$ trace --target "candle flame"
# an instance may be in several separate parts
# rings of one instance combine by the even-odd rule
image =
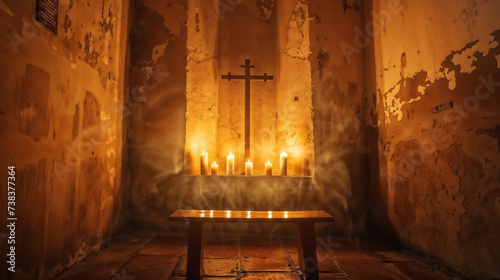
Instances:
[[[268,218],[272,218],[272,211],[268,211]]]
[[[251,218],[251,211],[247,211],[247,218]]]
[[[288,218],[288,213],[286,210],[284,213],[284,218]]]
[[[287,153],[284,151],[282,151],[281,155],[283,156],[287,156]]]
[[[213,217],[213,210],[211,210],[210,213],[210,217]]]

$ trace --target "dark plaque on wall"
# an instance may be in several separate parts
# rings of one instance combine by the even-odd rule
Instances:
[[[51,32],[54,34],[57,34],[58,12],[58,4],[59,0],[36,0],[36,20],[44,26]]]

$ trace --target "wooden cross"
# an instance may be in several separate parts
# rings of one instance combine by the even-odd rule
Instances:
[[[264,75],[250,75],[250,69],[256,67],[250,64],[250,59],[245,59],[245,65],[241,65],[242,68],[245,68],[245,75],[233,75],[229,71],[227,75],[222,75],[221,78],[230,81],[233,79],[245,79],[245,159],[250,159],[250,80],[254,79],[255,80],[262,80],[265,82],[268,80],[273,80],[273,76],[268,76],[266,72]]]

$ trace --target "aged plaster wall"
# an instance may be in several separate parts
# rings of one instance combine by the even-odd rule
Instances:
[[[341,208],[342,214],[337,216],[337,220],[358,232],[364,232],[366,200],[368,184],[366,175],[368,151],[364,140],[365,134],[364,109],[364,72],[363,68],[364,58],[361,53],[355,53],[347,60],[343,55],[343,44],[355,44],[355,28],[361,28],[363,23],[363,1],[333,1],[309,0],[310,26],[310,49],[311,75],[313,90],[315,161],[315,184],[321,187],[322,195],[331,201],[325,203],[334,204]]]
[[[186,116],[192,116],[186,119],[185,126],[191,129],[185,130],[185,174],[199,174],[199,155],[204,151],[213,156],[217,154],[217,144],[219,112],[218,83],[219,78],[218,55],[219,19],[214,5],[218,1],[206,1],[193,0],[184,1],[188,8],[187,17],[187,25],[193,28],[187,28],[187,45],[186,88]]]
[[[123,100],[125,48],[127,36],[127,22],[122,19],[128,12],[127,1],[60,1],[57,36],[53,34],[34,21],[35,1],[0,1],[0,82],[2,89],[0,104],[0,160],[2,168],[13,165],[16,171],[16,274],[16,279],[44,279],[52,277],[63,269],[80,260],[110,240],[111,234],[120,228],[124,221],[124,207],[122,177],[122,120],[119,109]],[[0,251],[7,252],[6,211],[0,211]],[[8,274],[6,256],[2,253],[0,279],[9,279],[14,274]],[[7,187],[0,189],[2,200],[7,198]],[[7,182],[7,172],[2,172],[1,180]]]
[[[169,74],[161,81],[150,80],[156,87],[146,90],[145,98],[140,98],[136,108],[130,110],[129,127],[129,174],[130,178],[129,219],[138,226],[164,230],[185,230],[185,224],[168,223],[168,215],[178,208],[250,210],[274,210],[323,209],[334,215],[338,222],[321,229],[323,232],[360,233],[364,231],[364,206],[366,187],[362,174],[366,172],[363,138],[363,55],[358,55],[349,62],[342,59],[342,50],[338,45],[344,41],[353,44],[352,26],[362,26],[362,1],[347,1],[348,8],[338,1],[235,1],[232,6],[229,1],[191,1],[169,1],[161,5],[153,1],[136,1],[132,38],[140,38],[131,43],[131,88],[142,83],[147,71],[158,69]],[[309,177],[268,178],[264,177],[249,178],[235,177],[185,176],[185,150],[192,144],[187,139],[201,130],[206,131],[215,130],[222,102],[185,102],[191,98],[212,98],[216,91],[221,91],[221,82],[215,78],[229,69],[218,67],[222,51],[231,53],[224,63],[239,66],[250,48],[245,47],[241,54],[229,48],[229,34],[237,34],[238,18],[248,24],[254,23],[263,34],[258,36],[276,39],[273,55],[267,49],[262,52],[274,61],[256,61],[254,72],[276,74],[276,105],[291,107],[285,111],[291,114],[298,110],[306,115],[305,119],[290,121],[286,127],[276,123],[277,131],[288,131],[291,140],[295,139],[292,131],[312,130],[312,125],[319,128],[311,135],[305,135],[304,142],[287,144],[314,150],[310,164],[315,172]],[[260,230],[259,225],[219,225],[234,230]],[[186,110],[191,114],[205,114],[206,118],[194,118],[195,122],[186,124]],[[237,43],[244,46],[247,39],[239,35]],[[201,135],[208,143],[215,140],[211,136]],[[276,138],[286,142],[288,138],[276,134]],[[291,90],[286,87],[287,83],[297,86]],[[192,73],[196,67],[205,70]],[[219,36],[225,46],[215,40]],[[272,36],[265,28],[274,30]],[[192,160],[199,161],[197,153]],[[340,26],[333,18],[343,22]],[[186,131],[186,126],[195,128]]]
[[[132,222],[142,225],[157,225],[159,229],[166,224],[169,211],[179,207],[179,197],[184,196],[185,188],[182,178],[184,162],[185,119],[186,109],[186,85],[187,53],[197,53],[195,49],[187,51],[187,1],[169,1],[162,3],[155,1],[135,1],[133,8],[133,23],[131,29],[130,54],[131,52],[130,86],[131,92],[136,92],[136,97],[129,111],[128,124],[129,154],[129,166],[128,173],[130,188],[128,217]],[[207,53],[200,53],[194,62],[203,60]],[[194,14],[190,21],[197,21]]]
[[[367,94],[369,102],[367,120],[379,131],[378,140],[380,172],[380,188],[374,193],[385,194],[387,215],[397,235],[406,247],[422,252],[469,276],[486,278],[500,276],[500,247],[498,241],[500,237],[499,211],[500,207],[500,163],[499,134],[500,122],[498,118],[500,75],[500,24],[498,17],[500,1],[405,1],[373,0],[364,5],[377,13],[366,13],[365,24],[372,22],[377,29],[365,32],[368,42],[358,42],[367,46]]]
[[[289,174],[311,175],[314,171],[314,140],[312,91],[310,53],[310,15],[308,1],[276,1],[276,18],[278,31],[275,37],[277,47],[276,52],[276,62],[277,66],[276,79],[276,107],[277,115],[276,148],[287,151],[290,155],[290,161]]]

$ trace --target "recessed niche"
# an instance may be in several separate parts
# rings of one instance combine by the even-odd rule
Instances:
[[[314,170],[314,145],[312,115],[313,115],[310,64],[307,58],[309,51],[309,35],[308,10],[306,5],[299,1],[292,6],[282,0],[275,2],[264,10],[259,1],[241,1],[241,4],[228,9],[224,5],[216,6],[212,1],[192,0],[188,1],[188,19],[187,26],[188,34],[187,47],[186,126],[184,175],[200,175],[200,154],[204,151],[208,153],[209,165],[215,161],[219,165],[218,175],[226,175],[226,158],[231,152],[234,156],[235,175],[242,175],[245,171],[245,162],[250,159],[253,163],[253,176],[265,175],[265,163],[269,161],[273,164],[273,175],[279,175],[280,152],[285,151],[288,155],[287,175],[292,176],[310,176]],[[250,97],[248,114],[245,113],[245,80],[233,78],[237,75],[245,75],[246,59],[254,67],[250,68],[250,75],[269,77],[273,76],[272,80],[268,78],[250,80]],[[249,128],[248,138],[245,132],[245,127]],[[249,148],[244,147],[247,138]],[[283,5],[283,9],[277,9],[278,5]]]

